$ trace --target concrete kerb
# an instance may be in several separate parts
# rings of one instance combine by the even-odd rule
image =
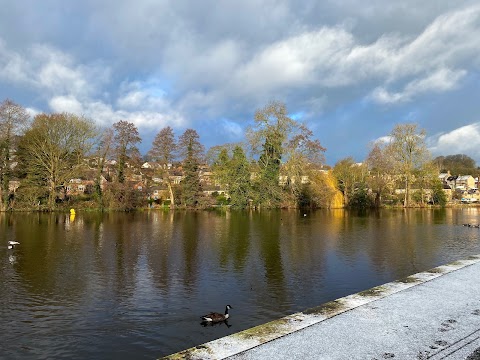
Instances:
[[[224,359],[286,335],[321,322],[340,314],[407,289],[424,283],[444,275],[476,263],[480,262],[480,255],[475,255],[463,260],[457,261],[415,274],[408,277],[325,303],[319,306],[297,313],[221,338],[182,351],[162,358],[166,359],[215,360]]]

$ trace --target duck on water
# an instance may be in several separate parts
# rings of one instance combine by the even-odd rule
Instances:
[[[474,228],[480,228],[480,225],[478,224],[474,224],[466,223],[468,224],[463,224],[463,226]]]
[[[8,245],[7,248],[9,249],[13,249],[15,246],[20,244],[19,242],[15,241],[8,241]]]

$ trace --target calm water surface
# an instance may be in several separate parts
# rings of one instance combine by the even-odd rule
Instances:
[[[88,358],[153,359],[287,315],[356,292],[452,261],[480,253],[480,230],[460,226],[464,223],[480,223],[480,214],[477,208],[432,210],[393,210],[362,214],[338,210],[301,213],[297,211],[237,212],[163,212],[92,214],[78,214],[74,219],[62,214],[0,214],[0,359],[83,359]],[[229,326],[201,327],[200,316],[211,311],[223,311],[226,304],[233,305]],[[20,245],[11,251],[6,248],[9,240],[20,241]]]

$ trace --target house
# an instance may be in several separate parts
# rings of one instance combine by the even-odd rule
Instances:
[[[94,181],[92,180],[86,180],[78,178],[74,178],[76,179],[70,179],[68,184],[67,185],[66,190],[66,194],[69,195],[79,195],[92,192],[94,187]]]
[[[475,188],[475,179],[470,175],[465,175],[461,176],[457,176],[459,177],[456,179],[456,188],[459,188],[463,190],[468,190],[474,188]]]
[[[295,176],[291,178],[285,175],[280,175],[279,178],[279,185],[281,186],[285,186],[289,181],[291,184],[295,184],[297,182],[297,178]],[[301,175],[300,178],[300,182],[302,185],[307,184],[310,182],[308,175]]]
[[[171,183],[176,185],[180,184],[184,177],[183,175],[172,175],[170,176],[169,177],[169,178],[171,182]]]
[[[226,190],[203,190],[202,192],[203,194],[208,196],[212,196],[212,194],[216,194],[225,196],[228,200],[230,197],[230,196]]]
[[[199,172],[200,182],[208,186],[209,185],[218,185],[215,180],[216,180],[213,172],[204,170],[200,170]]]
[[[444,181],[444,185],[448,185],[452,190],[456,189],[457,185],[457,183],[458,175],[451,175],[447,177],[446,177]]]
[[[475,180],[475,186],[478,190],[480,184],[479,183],[479,177],[476,177]]]
[[[152,163],[146,162],[142,164],[141,167],[143,169],[153,169],[154,167],[154,165]]]
[[[135,190],[140,192],[145,190],[145,185],[142,180],[137,182],[133,181],[128,182],[130,183],[131,187]]]
[[[452,201],[453,194],[452,189],[449,185],[445,184],[443,184],[443,191],[445,192],[447,199],[448,203],[450,201]]]
[[[127,181],[132,182],[142,182],[144,180],[142,174],[131,174],[126,177],[126,179]]]
[[[149,188],[149,197],[154,200],[165,199],[169,198],[169,193],[167,189],[163,187],[155,186]]]
[[[442,181],[443,184],[446,184],[448,178],[451,176],[450,171],[447,171],[447,173],[440,173],[438,177],[440,181]]]
[[[180,166],[170,172],[169,177],[171,183],[176,185],[180,184],[184,177],[185,177],[184,174],[182,167]]]

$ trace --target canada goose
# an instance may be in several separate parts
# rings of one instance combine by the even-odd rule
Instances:
[[[229,318],[229,309],[233,309],[232,308],[230,305],[226,305],[225,312],[224,314],[213,312],[208,314],[201,317],[203,321],[210,322],[220,322],[224,321]]]

